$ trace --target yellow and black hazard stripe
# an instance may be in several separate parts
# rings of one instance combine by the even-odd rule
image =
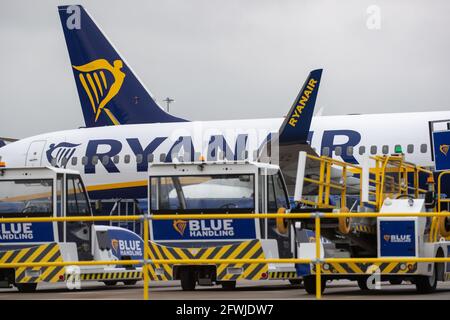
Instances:
[[[37,262],[58,262],[62,261],[59,245],[56,243],[50,243],[41,245],[28,247],[14,250],[9,250],[0,252],[0,263],[14,263]],[[64,267],[56,267],[53,266],[49,267],[39,267],[31,268],[23,267],[15,269],[15,279],[16,283],[35,283],[43,281],[50,282],[56,282],[64,279],[59,277],[64,275]]]
[[[142,272],[140,271],[131,270],[131,271],[112,272],[96,273],[89,273],[81,274],[80,276],[80,280],[138,280],[142,279]]]
[[[372,226],[364,224],[354,224],[356,225],[352,225],[353,230],[361,233],[376,234],[376,226]]]
[[[185,259],[264,259],[264,253],[261,244],[259,240],[250,240],[228,245],[197,248],[183,248],[163,246],[153,242],[149,244],[150,259],[172,259],[176,260]],[[248,264],[232,264],[225,263],[221,264],[216,264],[216,280],[240,280],[242,279],[255,280],[261,279],[263,274],[267,275],[268,267],[266,263]],[[173,280],[172,265],[150,264],[149,267],[151,280]],[[233,268],[234,270],[241,269],[241,273],[237,274],[229,273],[229,268]]]
[[[378,272],[375,270],[379,269],[380,274],[409,274],[417,272],[417,263],[406,263],[392,262],[390,263],[326,263],[322,264],[321,269],[321,274],[364,274]],[[312,263],[312,272],[315,273],[316,266]]]
[[[298,278],[296,273],[295,271],[293,272],[269,272],[269,279],[294,279]]]

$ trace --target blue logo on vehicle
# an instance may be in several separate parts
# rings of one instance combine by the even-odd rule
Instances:
[[[172,222],[164,220],[153,221],[153,236],[154,240],[169,240],[184,239],[188,240],[201,239],[253,239],[256,237],[255,230],[255,223],[254,219],[218,219],[196,220],[184,220],[180,219]]]

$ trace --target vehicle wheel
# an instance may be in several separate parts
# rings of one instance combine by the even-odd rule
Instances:
[[[181,286],[183,291],[191,291],[195,290],[196,284],[195,274],[189,270],[184,269],[186,270],[181,270],[180,275]]]
[[[125,280],[123,281],[124,285],[135,285],[137,282],[137,280]]]
[[[16,286],[19,291],[19,292],[26,293],[30,293],[35,292],[37,287],[37,283],[17,283]]]
[[[302,279],[290,279],[288,280],[291,285],[301,285],[302,281]]]
[[[236,281],[222,281],[221,283],[222,289],[227,290],[234,290],[236,287]]]
[[[402,284],[403,280],[401,279],[393,279],[389,280],[389,283],[392,285],[398,285]]]
[[[303,279],[304,284],[304,287],[307,293],[310,294],[316,294],[316,277],[314,276],[308,276]],[[321,293],[323,293],[325,289],[326,284],[324,279],[322,277],[321,286]]]
[[[116,285],[118,281],[103,281],[106,286],[112,286]]]
[[[436,263],[434,267],[433,274],[430,276],[418,276],[415,280],[416,290],[417,288],[418,293],[420,293],[424,294],[434,292],[437,286],[437,268]]]
[[[357,282],[358,286],[360,289],[360,290],[364,291],[368,291],[369,289],[367,283],[367,278],[361,278],[363,279],[358,279]]]

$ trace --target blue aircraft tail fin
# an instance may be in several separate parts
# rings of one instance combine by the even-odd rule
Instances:
[[[308,135],[313,115],[322,73],[323,69],[318,69],[310,72],[310,73],[292,106],[282,125],[279,130],[279,144],[307,143]]]
[[[148,91],[92,19],[82,6],[78,5],[58,6],[62,26],[78,91],[84,118],[87,127],[92,127],[123,124],[153,123],[162,122],[182,122],[187,120],[173,116],[166,112],[157,104]]]

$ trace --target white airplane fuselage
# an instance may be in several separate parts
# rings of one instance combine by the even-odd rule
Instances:
[[[182,156],[184,161],[193,160],[200,155],[207,160],[214,160],[221,152],[225,152],[225,156],[228,160],[239,158],[239,146],[244,146],[250,158],[269,134],[278,132],[283,118],[268,119],[236,120],[193,122],[126,125],[78,129],[47,133],[23,139],[0,148],[0,158],[9,167],[36,166],[57,166],[80,171],[92,198],[127,198],[133,196],[123,190],[127,189],[137,193],[135,198],[145,197],[149,163],[164,161],[181,161],[176,156]],[[433,166],[429,133],[429,121],[450,119],[450,111],[434,112],[325,116],[313,118],[310,133],[310,143],[319,155],[329,152],[333,157],[356,163],[360,162],[362,154],[373,154],[394,153],[395,146],[400,145],[407,161],[424,166]],[[336,151],[341,155],[336,157]]]

